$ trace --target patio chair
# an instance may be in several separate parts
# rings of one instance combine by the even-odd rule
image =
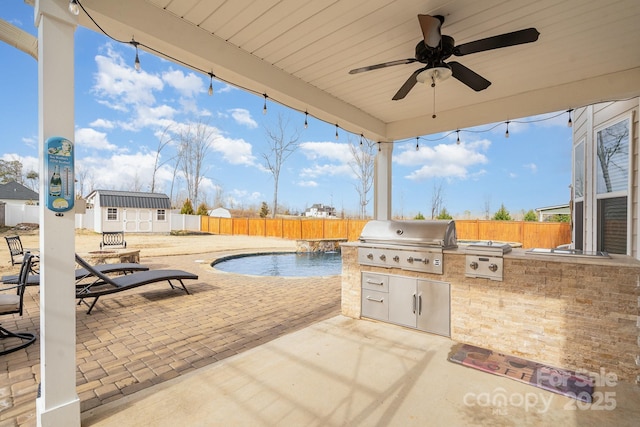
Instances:
[[[31,266],[33,255],[27,252],[21,266],[19,284],[2,290],[4,291],[12,289],[16,289],[16,293],[6,293],[0,294],[0,315],[18,314],[22,317],[23,308],[24,294],[26,287],[26,282]],[[0,355],[4,355],[26,347],[34,343],[36,339],[35,334],[24,332],[12,332],[0,325],[0,341],[7,340],[18,340],[18,344],[9,344],[0,346]]]
[[[84,303],[89,307],[87,313],[90,314],[93,308],[101,296],[116,293],[148,284],[167,281],[172,289],[183,289],[186,294],[190,294],[183,282],[186,279],[198,280],[198,275],[181,270],[165,269],[151,270],[135,272],[130,274],[114,277],[110,277],[96,269],[92,265],[76,254],[76,262],[99,280],[86,286],[76,288],[76,298],[80,300],[77,304]],[[172,281],[178,281],[181,287],[174,285]],[[90,304],[83,300],[93,298],[93,300]]]
[[[18,264],[22,264],[25,252],[21,241],[19,236],[5,236],[5,239],[8,245],[11,258],[11,262],[12,266]]]
[[[145,271],[149,270],[149,267],[136,263],[115,263],[113,264],[100,264],[92,266],[95,269],[105,274],[117,273],[118,274],[129,274],[138,271]],[[75,270],[75,280],[77,284],[85,279],[93,277],[91,273],[84,268],[79,268]],[[40,277],[39,274],[29,274],[27,280],[27,286],[39,286]],[[9,275],[1,277],[4,284],[17,284],[19,279],[19,275]]]

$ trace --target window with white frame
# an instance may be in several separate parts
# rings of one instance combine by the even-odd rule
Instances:
[[[585,143],[584,139],[574,146],[574,163],[573,168],[574,174],[573,185],[574,207],[573,205],[574,216],[574,245],[575,249],[584,250],[584,225],[583,221],[584,215],[584,202],[585,180]]]
[[[157,221],[166,221],[166,210],[164,209],[158,209],[157,212]]]
[[[629,218],[628,197],[630,185],[630,164],[631,160],[630,145],[630,118],[617,119],[595,130],[595,141],[597,224],[597,245],[599,250],[617,254],[626,254],[629,230]]]
[[[117,221],[118,219],[118,209],[116,208],[107,208],[107,221]]]

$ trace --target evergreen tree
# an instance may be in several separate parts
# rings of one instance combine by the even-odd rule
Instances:
[[[538,219],[538,218],[534,210],[530,209],[530,210],[526,212],[523,218],[524,221],[537,221]]]
[[[416,220],[424,220],[425,218],[422,213],[418,212],[418,214],[413,218]]]
[[[190,199],[187,198],[184,203],[180,213],[183,214],[192,215],[194,214],[194,210],[191,202]]]
[[[208,209],[206,204],[204,203],[206,202],[202,202],[198,207],[196,214],[197,215],[203,216],[207,216],[208,214]]]
[[[436,218],[436,219],[441,220],[453,219],[453,218],[448,212],[446,209],[447,208],[442,208],[442,209]]]
[[[269,214],[270,212],[267,203],[263,201],[261,205],[261,206],[259,214],[261,218],[266,218]]]
[[[500,209],[496,212],[493,218],[493,220],[499,220],[508,221],[512,220],[510,214],[504,205],[502,203]]]

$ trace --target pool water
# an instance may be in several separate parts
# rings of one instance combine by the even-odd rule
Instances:
[[[341,253],[337,252],[305,252],[303,253],[279,253],[248,255],[229,258],[217,262],[212,265],[219,270],[232,273],[252,275],[268,276],[299,277],[341,275],[342,267]]]

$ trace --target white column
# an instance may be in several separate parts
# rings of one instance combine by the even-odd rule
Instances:
[[[74,275],[75,262],[74,217],[73,210],[58,216],[46,208],[46,197],[48,193],[48,181],[45,175],[44,142],[52,136],[62,136],[74,142],[74,32],[78,19],[68,11],[68,0],[37,0],[35,6],[35,23],[38,28],[38,79],[39,91],[38,110],[39,120],[40,226],[40,373],[41,377],[40,394],[36,402],[37,426],[80,426],[80,402],[76,392],[76,354],[75,350],[76,334]]]
[[[379,150],[375,158],[374,177],[374,214],[373,218],[377,220],[390,220],[392,204],[391,190],[392,181],[391,177],[392,169],[392,162],[393,142],[382,142],[378,144]]]

